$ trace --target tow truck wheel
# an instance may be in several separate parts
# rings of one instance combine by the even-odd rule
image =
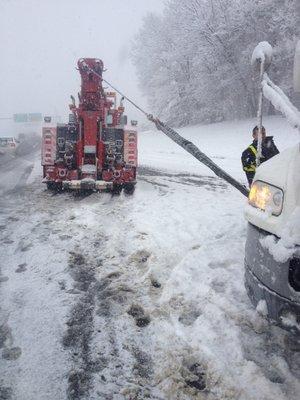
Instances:
[[[122,185],[118,184],[114,184],[112,190],[112,194],[115,195],[120,195],[120,194],[122,190]]]
[[[58,192],[62,191],[62,185],[61,183],[51,182],[47,182],[47,189],[51,191]]]
[[[134,193],[135,189],[135,185],[131,183],[128,183],[124,185],[124,190],[125,194],[130,195]]]
[[[55,190],[54,185],[56,185],[52,182],[47,182],[47,189],[51,191],[54,191]]]

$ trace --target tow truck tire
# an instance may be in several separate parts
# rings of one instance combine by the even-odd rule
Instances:
[[[62,190],[62,185],[61,183],[51,182],[47,182],[47,189],[54,192],[61,192]]]
[[[120,195],[120,194],[122,190],[122,185],[118,184],[114,184],[112,190],[112,194],[115,195]]]
[[[125,194],[130,195],[132,195],[134,193],[135,189],[135,185],[131,183],[128,183],[124,185],[124,190]]]

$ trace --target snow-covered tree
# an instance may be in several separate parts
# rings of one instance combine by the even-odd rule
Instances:
[[[190,123],[218,121],[231,118],[240,118],[255,115],[258,85],[249,61],[253,50],[257,43],[264,40],[269,41],[274,48],[274,62],[270,73],[278,84],[283,86],[285,91],[291,92],[291,83],[292,59],[296,38],[300,36],[298,0],[168,0],[162,17],[150,13],[145,19],[143,25],[134,42],[133,59],[136,66],[142,91],[147,96],[151,110],[169,123],[179,126],[186,125]]]

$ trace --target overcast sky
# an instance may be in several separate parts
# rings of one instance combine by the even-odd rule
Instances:
[[[75,69],[77,60],[82,57],[93,57],[102,59],[107,70],[104,77],[122,89],[126,94],[144,105],[146,104],[138,89],[134,68],[129,58],[131,41],[142,23],[143,16],[149,11],[162,12],[164,0],[0,0],[0,52],[1,56],[0,69],[1,84],[0,97],[0,117],[10,116],[14,113],[29,112],[41,112],[45,114],[58,114],[65,117],[68,113],[69,95],[77,93],[80,89],[79,73]],[[135,118],[139,115],[128,106],[129,116]]]

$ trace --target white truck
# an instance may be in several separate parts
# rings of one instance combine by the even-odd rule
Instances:
[[[245,254],[245,284],[249,297],[254,305],[260,310],[272,321],[284,328],[299,334],[300,330],[300,142],[299,144],[279,154],[258,167],[251,188],[245,212],[245,216],[248,222],[248,227]],[[295,127],[300,128],[300,114],[281,90],[264,74],[262,81],[263,94],[271,101],[275,108],[282,112]],[[300,91],[300,41],[296,50],[294,70],[295,91]]]

